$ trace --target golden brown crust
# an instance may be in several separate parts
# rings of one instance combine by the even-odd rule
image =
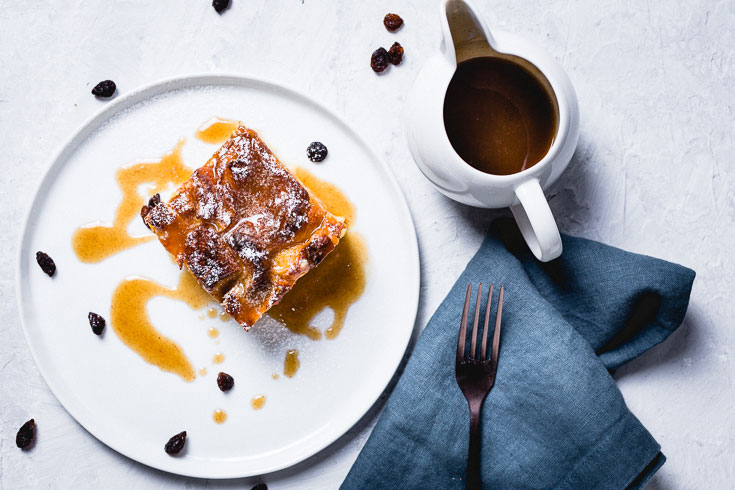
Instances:
[[[170,200],[164,203],[154,199],[142,209],[141,214],[147,226],[156,234],[163,245],[175,258],[180,267],[185,264],[205,289],[224,305],[226,311],[247,330],[271,307],[279,302],[299,278],[321,262],[334,248],[347,229],[343,221],[330,213],[275,157],[254,131],[240,125],[227,142],[176,191]]]

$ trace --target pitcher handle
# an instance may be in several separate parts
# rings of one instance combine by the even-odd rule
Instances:
[[[562,252],[562,244],[559,231],[538,179],[532,178],[519,185],[514,191],[519,203],[511,206],[511,210],[523,237],[536,258],[543,262],[548,262],[560,256]]]

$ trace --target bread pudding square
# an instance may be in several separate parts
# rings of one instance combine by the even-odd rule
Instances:
[[[240,124],[233,134],[206,163],[195,171],[187,181],[178,188],[168,202],[161,202],[157,194],[141,211],[144,222],[156,235],[167,251],[173,255],[180,268],[186,265],[199,282],[246,331],[268,310],[279,302],[300,277],[319,264],[335,247],[346,231],[343,219],[335,216],[280,162],[253,130]]]

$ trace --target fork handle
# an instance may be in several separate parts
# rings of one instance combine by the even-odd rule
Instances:
[[[469,402],[470,416],[470,425],[469,448],[466,477],[466,490],[482,490],[481,465],[481,421],[480,417],[482,405],[484,400],[477,402]]]

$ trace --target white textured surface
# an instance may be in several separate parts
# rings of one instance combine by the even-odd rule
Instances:
[[[462,207],[443,198],[423,180],[408,154],[400,124],[401,104],[420,64],[439,44],[435,1],[318,2],[313,0],[233,0],[232,8],[219,17],[205,0],[182,0],[98,2],[73,1],[2,2],[0,9],[0,137],[2,142],[0,248],[0,488],[249,488],[257,479],[220,482],[180,478],[147,468],[112,452],[78,426],[51,395],[32,360],[18,323],[14,285],[15,254],[22,215],[49,158],[70,133],[102,105],[88,93],[97,80],[113,78],[122,93],[160,78],[195,72],[244,72],[287,81],[334,108],[355,125],[394,169],[413,210],[421,247],[423,274],[419,323],[424,324],[480,242],[485,227],[496,213]],[[686,323],[667,341],[620,371],[616,377],[630,407],[662,445],[668,460],[648,487],[654,489],[728,489],[735,480],[735,351],[733,288],[735,228],[735,117],[734,2],[648,2],[618,0],[598,2],[477,2],[491,24],[541,42],[565,65],[579,94],[583,130],[576,157],[556,188],[552,205],[562,230],[694,267],[698,274]],[[325,451],[294,468],[264,477],[270,488],[337,488],[367,437],[380,407],[376,407],[350,432]],[[405,64],[377,77],[367,67],[372,49],[399,40],[406,50]],[[13,440],[18,426],[32,415],[39,424],[38,445],[27,454],[17,450]],[[380,20],[387,11],[400,12],[407,25],[395,35],[384,30]]]

